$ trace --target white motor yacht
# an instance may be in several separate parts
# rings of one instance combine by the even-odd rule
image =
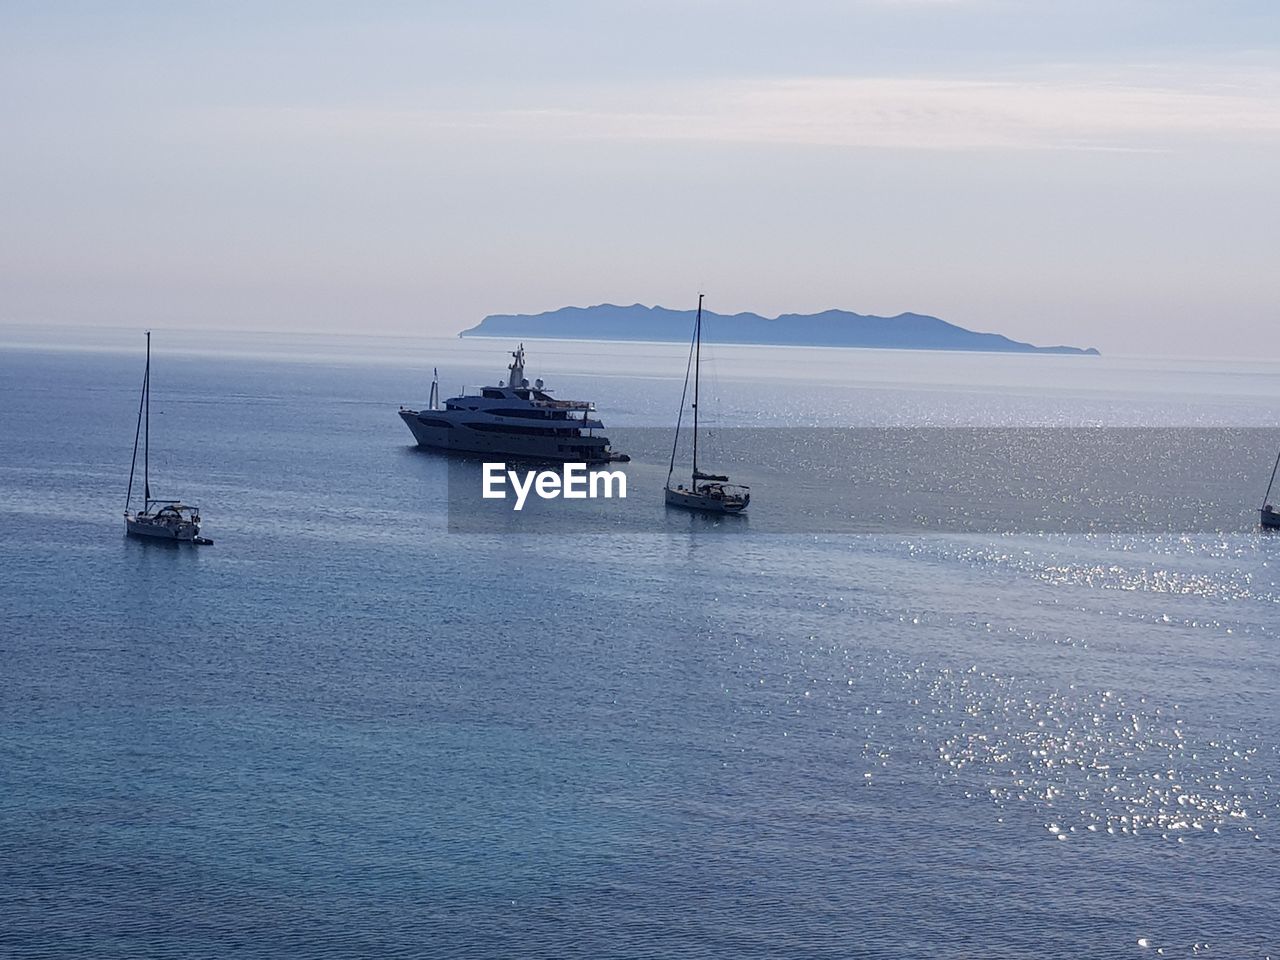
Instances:
[[[525,376],[524,346],[520,343],[508,368],[508,377],[496,385],[477,388],[439,403],[438,374],[433,382],[428,408],[417,410],[401,407],[399,413],[421,447],[448,451],[541,461],[597,463],[629,460],[628,456],[612,452],[608,438],[598,433],[604,426],[596,416],[593,402],[555,399],[540,378],[531,383]]]

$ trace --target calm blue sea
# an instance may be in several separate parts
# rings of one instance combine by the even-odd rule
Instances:
[[[637,459],[631,498],[653,499],[653,530],[580,534],[566,509],[563,530],[526,535],[448,533],[447,462],[413,447],[396,407],[424,403],[433,366],[446,393],[502,376],[506,342],[156,332],[152,381],[152,490],[201,504],[212,547],[178,549],[126,540],[121,521],[142,369],[141,332],[0,330],[0,958],[614,957],[1262,957],[1279,955],[1280,538],[1249,534],[788,534],[786,479],[763,471],[745,524],[716,523],[660,509],[662,461]],[[762,428],[900,426],[1275,426],[1280,412],[1280,363],[715,347],[707,369],[705,411],[715,426]],[[529,343],[529,370],[566,396],[593,399],[611,428],[668,426],[678,405],[685,351],[679,345]],[[1275,450],[1239,450],[1239,473],[1257,476],[1244,510],[1256,509]]]

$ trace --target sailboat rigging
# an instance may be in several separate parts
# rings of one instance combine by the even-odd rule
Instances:
[[[723,513],[740,513],[745,510],[750,500],[749,488],[743,485],[731,484],[727,475],[704,472],[699,469],[698,455],[700,366],[703,293],[700,293],[683,389],[665,491],[667,505],[706,512]],[[687,488],[683,483],[672,484],[685,402],[688,392],[691,372],[693,380],[693,400],[691,405],[693,422],[692,437],[692,467],[690,484]]]
[[[210,544],[214,541],[200,535],[201,518],[198,507],[184,504],[177,500],[159,500],[152,497],[149,482],[149,419],[150,401],[151,335],[149,330],[146,334],[147,346],[143,382],[140,398],[131,466],[125,506],[126,535],[197,544]],[[143,453],[143,508],[135,512],[131,510],[132,498],[140,439]]]

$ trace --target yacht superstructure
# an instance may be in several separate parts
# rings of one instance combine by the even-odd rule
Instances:
[[[448,399],[440,407],[438,377],[433,383],[430,403],[426,409],[417,410],[401,407],[399,413],[420,447],[542,461],[597,463],[630,459],[611,451],[608,438],[595,432],[603,429],[603,423],[595,417],[594,402],[555,399],[540,378],[531,384],[525,376],[524,346],[512,352],[506,380]]]

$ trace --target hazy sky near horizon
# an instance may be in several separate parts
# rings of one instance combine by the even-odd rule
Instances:
[[[1280,228],[1280,10],[1272,0],[913,0],[428,2],[106,3],[9,0],[0,7],[0,224],[0,321],[451,334],[486,315],[606,302],[692,307],[701,288],[716,312],[914,311],[1040,343],[1069,343],[1128,353],[1280,356]]]

